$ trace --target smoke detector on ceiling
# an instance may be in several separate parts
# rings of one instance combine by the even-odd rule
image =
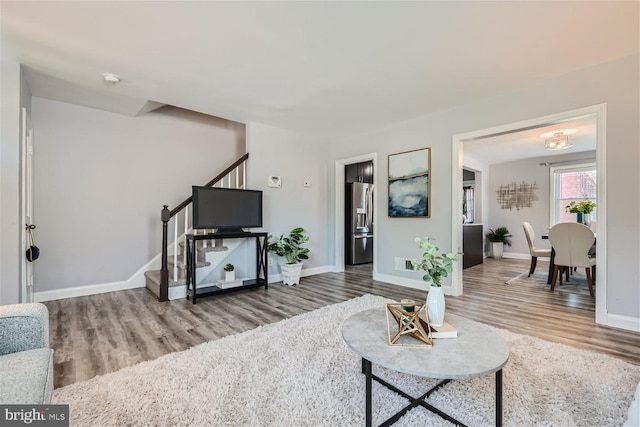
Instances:
[[[110,73],[104,73],[103,76],[105,82],[112,84],[116,84],[120,82],[120,78],[118,75]]]

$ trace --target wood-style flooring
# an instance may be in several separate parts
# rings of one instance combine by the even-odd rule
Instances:
[[[346,273],[327,273],[303,278],[301,284],[291,287],[276,282],[267,289],[251,289],[199,299],[196,305],[183,299],[159,304],[145,288],[46,302],[50,315],[50,343],[54,351],[55,388],[107,373],[173,352],[184,350],[201,343],[244,331],[369,293],[398,300],[402,298],[421,300],[426,296],[426,292],[375,281],[371,279],[371,266],[350,267]],[[594,319],[594,299],[588,296],[505,285],[505,281],[528,270],[529,261],[508,259],[496,260],[488,258],[483,264],[464,270],[464,295],[459,297],[445,297],[448,311],[494,326],[587,350],[605,353],[640,366],[640,334],[596,325]],[[541,262],[537,269],[546,269],[549,264]]]

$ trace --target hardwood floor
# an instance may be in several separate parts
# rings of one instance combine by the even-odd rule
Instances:
[[[300,285],[289,287],[279,283],[271,284],[268,290],[254,289],[199,299],[196,306],[183,299],[160,304],[145,288],[46,302],[50,312],[50,340],[54,353],[55,388],[107,373],[173,352],[184,350],[201,343],[244,331],[368,293],[395,299],[408,298],[422,300],[427,294],[423,291],[372,281],[370,265],[350,268],[344,273],[327,273],[303,278]],[[505,285],[505,281],[528,270],[529,261],[508,259],[498,260],[486,259],[483,264],[464,270],[464,295],[459,297],[446,296],[447,309],[454,313],[494,326],[587,350],[605,353],[640,366],[640,334],[594,325],[594,299],[588,296]],[[548,264],[541,262],[537,269],[546,269]]]

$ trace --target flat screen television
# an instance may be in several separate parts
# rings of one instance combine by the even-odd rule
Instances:
[[[192,186],[193,218],[193,229],[216,229],[220,233],[244,232],[243,228],[257,228],[263,226],[262,209],[262,191],[254,190],[233,189],[212,187]]]

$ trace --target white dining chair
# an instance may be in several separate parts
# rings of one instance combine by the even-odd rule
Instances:
[[[560,284],[562,284],[562,274],[558,274],[562,267],[576,267],[585,269],[590,295],[594,297],[594,292],[593,288],[595,276],[596,257],[589,257],[589,252],[595,240],[595,236],[592,230],[584,225],[579,223],[560,223],[553,226],[549,231],[549,240],[555,251],[552,281],[550,290],[554,291],[558,275],[560,276]]]
[[[538,257],[549,258],[551,257],[551,249],[539,249],[535,247],[535,233],[533,228],[527,221],[522,223],[528,244],[531,257],[531,263],[528,278],[534,273],[537,263]]]

